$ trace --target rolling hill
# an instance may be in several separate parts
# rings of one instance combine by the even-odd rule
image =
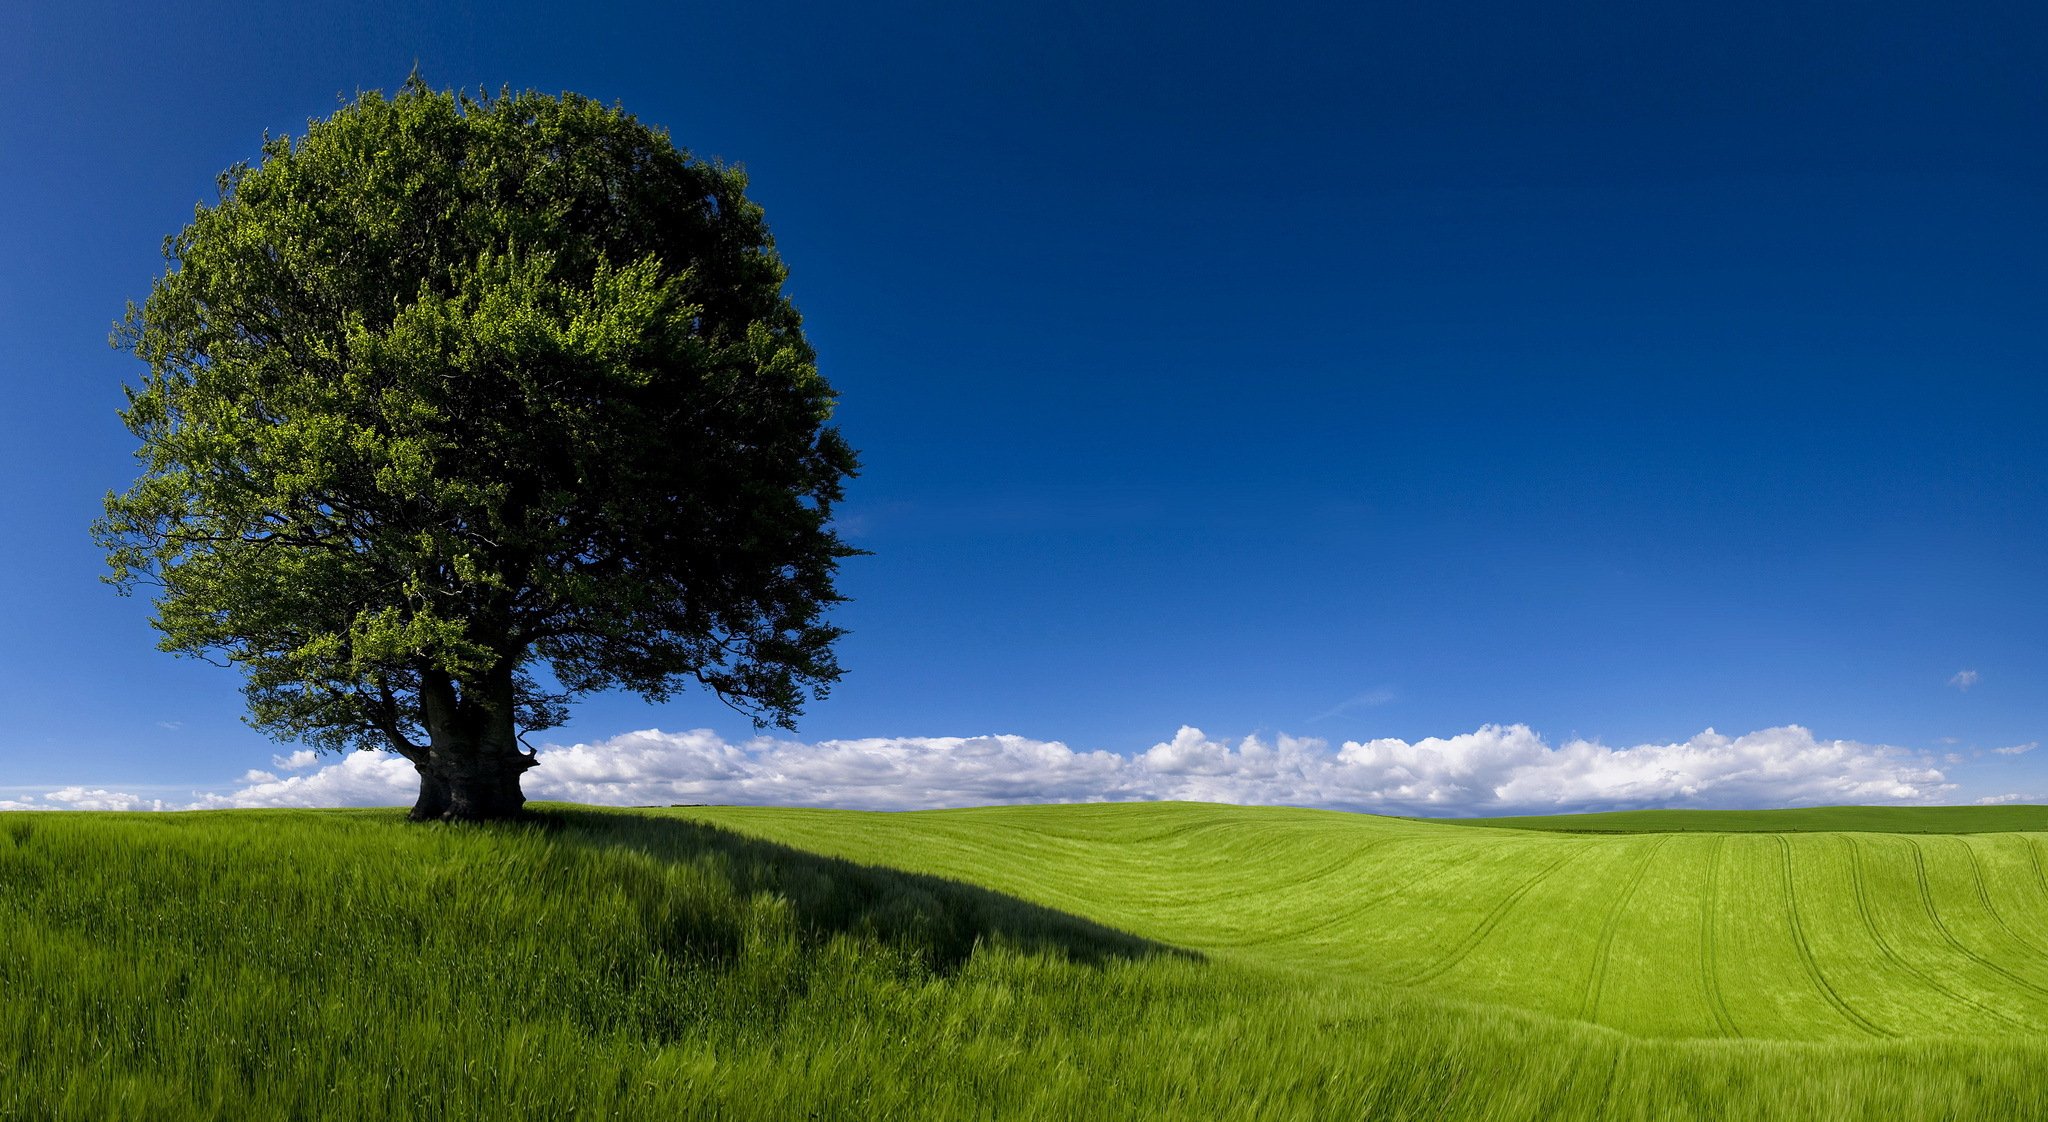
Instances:
[[[2027,833],[1871,833],[1880,826],[2040,824],[2041,808],[1833,808],[1833,812],[1707,812],[1566,816],[1562,832],[1536,832],[1525,818],[1512,831],[1322,811],[1179,804],[1134,804],[878,814],[730,808],[687,812],[698,819],[834,855],[968,880],[1217,958],[1358,978],[1595,1023],[1640,1036],[1812,1040],[2048,1032],[2048,837]],[[1762,833],[1774,821],[1802,830]]]
[[[153,814],[0,813],[0,1119],[829,1118],[2023,1118],[2048,1116],[2048,896],[2039,834],[1810,831],[1699,830],[1714,819],[1621,819],[1654,833],[1564,832],[1268,808],[1130,804],[897,813],[725,808],[619,811],[550,806],[533,826],[409,826],[398,811],[253,811]]]

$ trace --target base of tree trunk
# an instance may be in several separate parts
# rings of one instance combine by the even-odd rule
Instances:
[[[407,817],[414,821],[483,821],[525,818],[525,799],[520,784],[521,774],[533,763],[528,756],[515,756],[503,759],[491,758],[456,761],[431,761],[418,767],[421,783],[419,798]]]
[[[439,821],[448,808],[449,796],[447,785],[433,772],[424,765],[416,764],[420,779],[420,793],[408,816],[411,821]]]

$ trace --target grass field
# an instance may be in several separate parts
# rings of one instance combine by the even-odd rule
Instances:
[[[2048,806],[2029,805],[1925,807],[1845,806],[1768,810],[1649,810],[1514,817],[1426,820],[1446,824],[1600,834],[1679,832],[1814,832],[1823,831],[1931,834],[2034,832],[2048,830]]]
[[[418,828],[385,811],[0,815],[0,1118],[920,1117],[2012,1118],[2048,1116],[2048,837],[2019,831],[2032,807],[1941,815],[1941,834],[1843,809],[1790,818],[1587,817],[1538,831],[1271,808],[1131,804],[883,814],[728,808],[596,812],[551,807],[546,827]]]
[[[1148,804],[883,814],[740,809],[695,812],[704,820],[835,855],[967,879],[1220,959],[1359,978],[1602,1024],[1639,1036],[1821,1039],[2038,1033],[2048,1029],[2048,885],[2039,836],[2022,833],[1945,835],[1848,832],[1584,834],[1463,830],[1434,823],[1318,811]],[[1671,832],[1684,812],[1613,818]],[[1750,831],[1774,816],[1706,814],[1707,823],[1737,822]],[[1928,816],[1960,825],[1999,818],[1971,809]],[[1793,811],[1821,824],[1839,815]],[[1574,831],[1602,816],[1575,816]]]

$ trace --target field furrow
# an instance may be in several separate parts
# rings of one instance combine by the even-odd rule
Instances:
[[[2005,910],[1995,900],[1987,882],[1983,862],[1976,845],[1964,842],[1961,846],[1969,867],[1972,886],[1977,903],[1990,918],[2009,944],[2020,949],[2024,958],[2039,961],[2048,957],[2048,949],[2007,920]]]
[[[1791,938],[1808,978],[1833,1008],[1858,1029],[1873,1036],[1890,1036],[1890,1032],[1869,1019],[1849,1004],[1821,970],[1801,918],[1790,844],[1785,835],[1775,835],[1783,864],[1786,912]]]
[[[1701,974],[1703,989],[1720,1035],[1738,1038],[1741,1034],[1727,1008],[1720,985],[1715,947],[1715,929],[1718,917],[1718,876],[1726,838],[1715,837],[1709,850],[1700,907]]]
[[[1601,995],[1614,942],[1621,920],[1657,854],[1669,840],[1669,835],[1659,838],[1648,847],[1632,875],[1609,909],[1602,927],[1593,965],[1588,977],[1585,997],[1578,1014],[1580,1020],[1597,1021]]]
[[[2038,997],[2048,997],[2048,987],[2022,975],[1999,961],[1974,949],[1962,940],[1933,897],[1923,845],[1920,838],[1908,838],[1916,881],[1923,908],[1945,943],[1960,957],[1970,963],[2001,976],[2009,983],[2029,991]]]
[[[1349,937],[1367,913],[1391,900],[1400,899],[1403,893],[1424,881],[1440,876],[1440,870],[1427,863],[1409,865],[1408,874],[1380,885],[1376,889],[1350,894],[1347,903],[1338,908],[1334,898],[1322,907],[1308,911],[1309,919],[1300,927],[1269,925],[1250,929],[1252,933],[1236,940],[1224,939],[1206,945],[1221,947],[1241,947],[1309,943],[1325,933],[1335,931]]]
[[[1404,985],[1423,985],[1452,969],[1483,942],[1514,906],[1524,897],[1578,854],[1573,850],[1556,857],[1495,904],[1469,933],[1432,965],[1404,979]]]
[[[1985,1017],[2012,1029],[2024,1031],[2030,1027],[2027,1023],[1944,982],[1931,972],[1923,969],[1905,957],[1884,934],[1877,923],[1864,873],[1864,853],[1854,837],[1843,835],[1858,916],[1871,941],[1879,950],[1894,977],[1890,981],[1893,987],[1898,987],[1897,976],[1913,979],[1924,990],[1940,996],[1936,1008],[1942,1002],[1950,1002],[1968,1007]],[[1916,1008],[1927,1008],[1927,1003],[1916,993],[1898,994],[1893,996],[1904,998]]]

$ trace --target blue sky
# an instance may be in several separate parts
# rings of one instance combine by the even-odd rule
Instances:
[[[805,745],[1000,735],[1133,759],[1196,728],[1240,767],[1242,745],[1406,743],[1525,725],[1558,760],[1568,744],[1668,746],[1787,727],[1943,778],[1905,781],[1915,797],[2048,796],[2048,753],[1994,753],[2047,738],[2048,354],[2048,89],[2039,82],[2048,18],[2030,4],[1162,5],[183,5],[152,8],[85,2],[0,8],[0,519],[0,789],[84,786],[182,796],[230,789],[282,752],[244,727],[232,674],[155,652],[144,601],[115,597],[86,531],[102,495],[134,474],[114,411],[137,363],[103,344],[109,325],[162,267],[158,245],[267,130],[295,133],[360,88],[393,88],[417,62],[432,84],[574,90],[623,105],[695,152],[746,165],[865,469],[843,511],[850,538],[874,553],[845,567],[846,679],[789,740]],[[638,729],[750,736],[744,720],[695,695],[661,706],[613,696],[587,699],[550,743],[607,742]],[[1766,787],[1724,790],[1750,804],[1820,796]],[[1571,798],[1641,801],[1592,777]]]

